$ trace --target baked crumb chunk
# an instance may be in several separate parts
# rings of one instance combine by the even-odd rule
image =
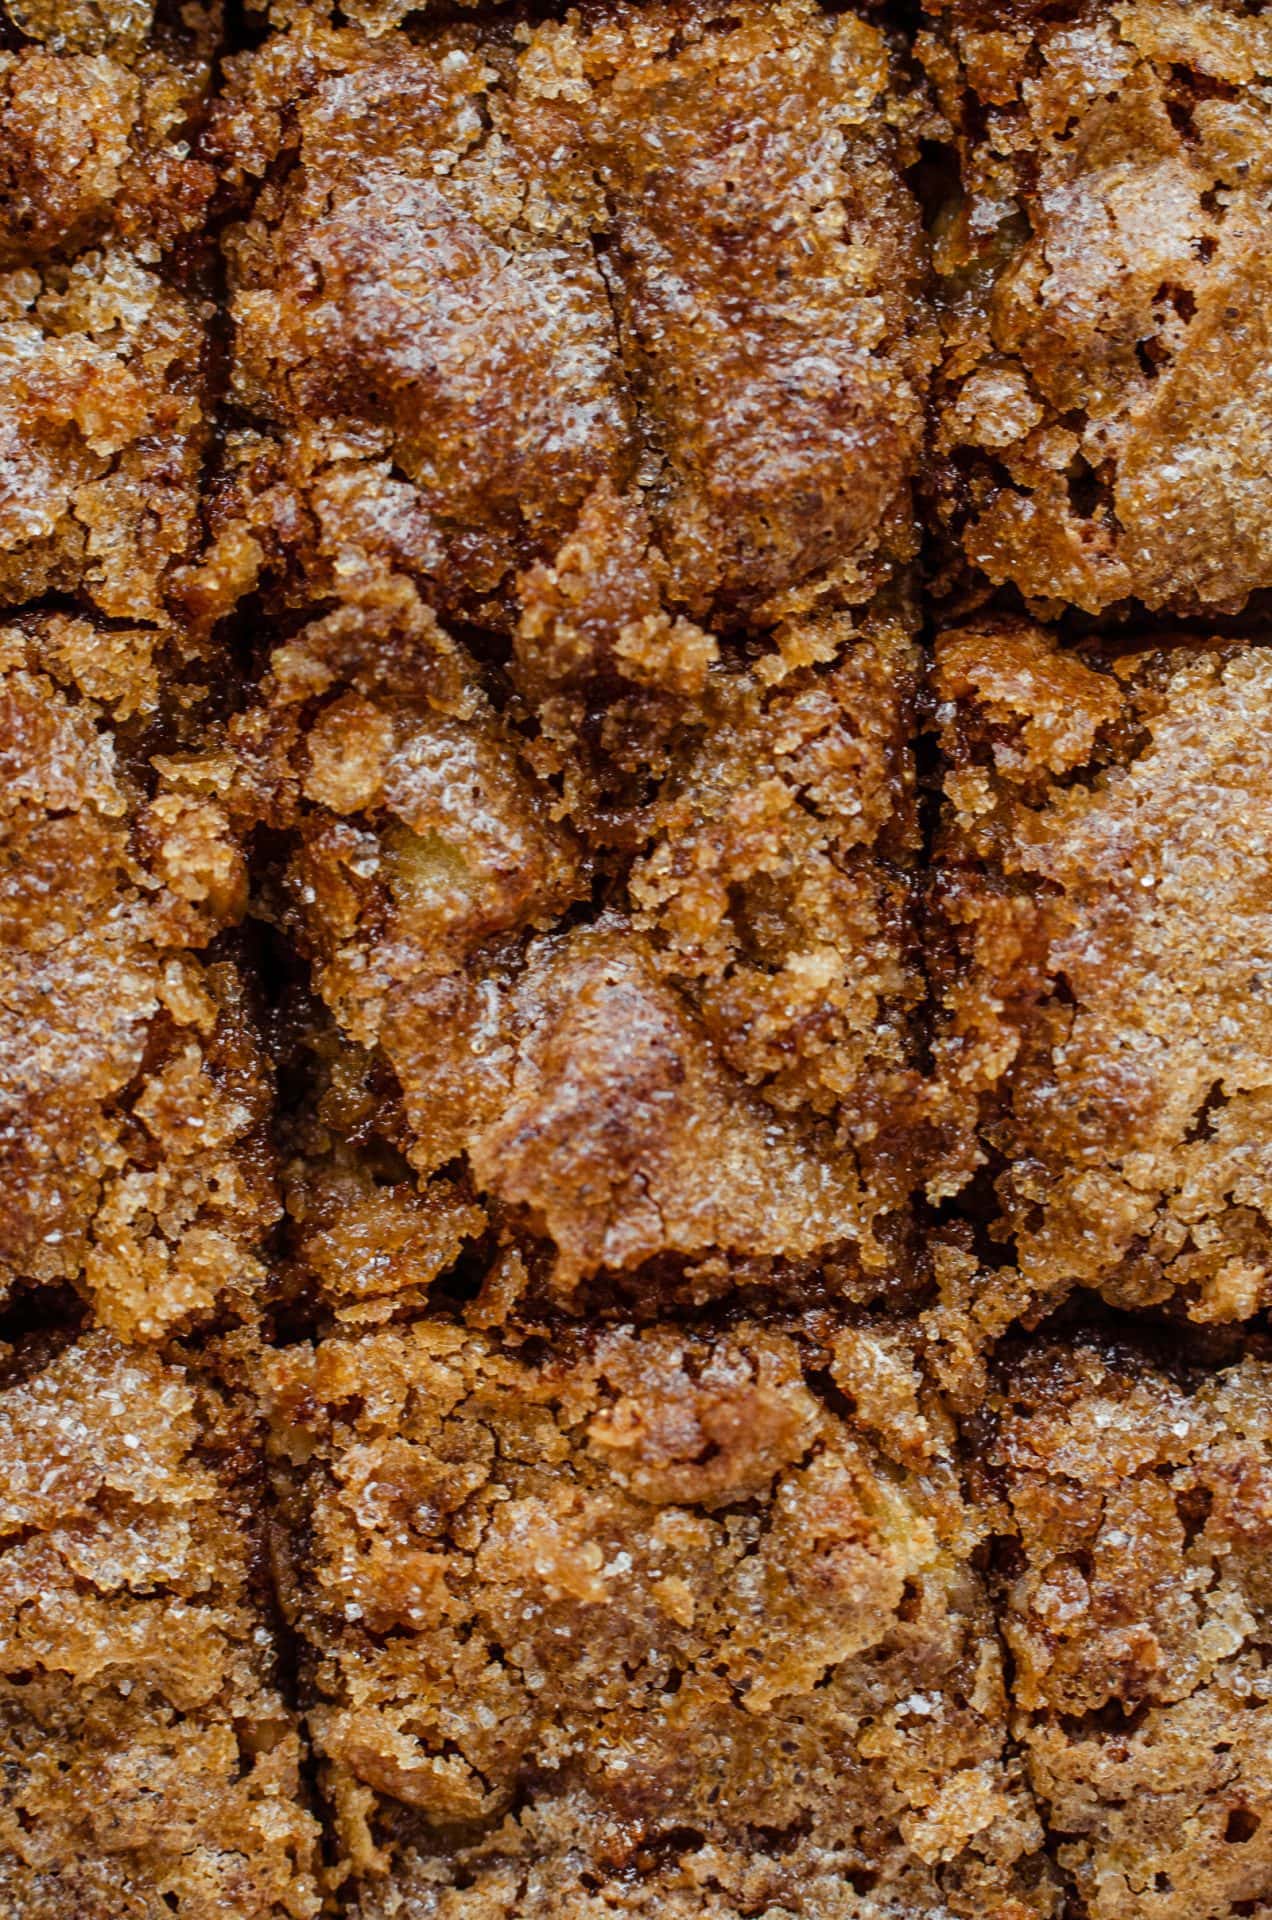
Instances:
[[[272,1077],[254,1029],[246,986],[229,950],[205,950],[240,915],[246,900],[245,861],[226,812],[195,756],[146,754],[146,724],[155,720],[159,675],[172,665],[146,630],[103,629],[69,616],[44,614],[0,630],[0,1289],[69,1282],[83,1293],[99,1318],[123,1337],[147,1339],[220,1316],[250,1317],[258,1310],[264,1275],[256,1254],[276,1212],[266,1123],[272,1102]]]
[[[940,1081],[966,1132],[943,1190],[956,1191],[978,1163],[990,1173],[1024,1284],[1044,1305],[1076,1282],[1127,1308],[1177,1299],[1196,1320],[1246,1319],[1272,1300],[1272,1208],[1269,1204],[1268,1058],[1272,1040],[1267,802],[1272,712],[1272,655],[1256,644],[1186,640],[1132,649],[1071,651],[1024,622],[952,630],[937,641],[934,688],[947,768],[937,885],[944,944],[933,950],[940,1016],[935,1050]]]
[[[1004,1372],[983,1464],[1006,1498],[1011,1552],[1004,1589],[1004,1628],[1013,1661],[1016,1722],[1039,1806],[1089,1920],[1219,1920],[1260,1911],[1272,1891],[1271,1708],[1267,1683],[1269,1514],[1272,1509],[1272,1368],[1253,1358],[1197,1381],[1131,1347],[1042,1344],[1014,1355]]]
[[[174,570],[192,559],[203,537],[198,511],[202,461],[210,431],[207,373],[210,304],[201,294],[195,269],[215,175],[190,148],[210,85],[216,19],[198,6],[152,23],[148,8],[28,2],[8,9],[27,42],[0,52],[0,599],[12,607],[53,593],[81,595],[111,618],[161,625],[168,616]]]
[[[506,628],[517,619],[517,573],[551,559],[598,488],[647,508],[675,612],[726,625],[777,618],[832,595],[862,600],[914,545],[908,509],[932,341],[918,298],[925,270],[917,215],[899,172],[913,111],[892,71],[886,37],[852,13],[832,16],[801,0],[769,6],[680,3],[599,10],[517,33],[459,25],[377,35],[327,27],[313,11],[235,61],[212,144],[243,191],[247,216],[227,240],[235,334],[233,396],[245,422],[230,444],[215,513],[219,539],[252,540],[257,574],[287,601],[343,592],[387,567],[410,573],[437,609]]]
[[[193,150],[191,139],[206,103],[217,36],[214,13],[194,5],[132,34],[122,8],[111,32],[108,14],[97,19],[60,0],[38,32],[35,6],[7,9],[32,42],[0,53],[0,261],[6,269],[72,255],[107,240],[150,261],[201,229],[214,183],[213,168]]]
[[[962,170],[960,197],[948,206],[936,250],[944,310],[945,360],[937,389],[936,501],[967,584],[1010,585],[1048,616],[1068,601],[1094,613],[1132,603],[1181,614],[1234,611],[1272,583],[1272,416],[1267,286],[1272,23],[1260,10],[1225,0],[1127,0],[1123,3],[988,6],[977,0],[932,0],[933,30],[919,43],[955,134]]]
[[[318,1827],[302,1800],[297,1727],[279,1692],[262,1568],[262,1521],[244,1419],[228,1401],[181,1368],[95,1333],[50,1354],[6,1352],[0,1411],[0,1908],[25,1920],[224,1920],[309,1920],[319,1911],[313,1874]]]
[[[927,1394],[905,1338],[883,1327],[770,1329],[743,1322],[726,1333],[618,1329],[514,1353],[456,1328],[425,1324],[266,1355],[264,1386],[275,1472],[294,1554],[284,1595],[303,1642],[310,1715],[358,1916],[786,1913],[810,1916],[1049,1914],[1058,1910],[1034,1815],[1006,1746],[1000,1652],[971,1557],[978,1527],[958,1494],[945,1418]]]
[[[53,593],[84,593],[106,616],[162,624],[166,618],[165,581],[173,565],[192,557],[199,533],[197,500],[206,423],[202,370],[207,312],[126,253],[91,251],[70,262],[0,274],[0,596],[12,606]]]
[[[558,732],[536,731],[400,580],[356,607],[337,607],[275,651],[259,703],[233,723],[241,826],[265,820],[291,849],[275,911],[312,964],[314,985],[341,1033],[401,1102],[387,1133],[402,1177],[443,1184],[445,1219],[514,1228],[548,1257],[550,1290],[567,1301],[658,1264],[699,1299],[727,1290],[731,1275],[823,1284],[859,1295],[913,1283],[911,1199],[928,1160],[932,1097],[919,1060],[913,739],[919,656],[900,610],[792,621],[770,651],[706,664],[691,698],[656,687],[599,739],[592,726],[606,675],[564,673]],[[559,587],[536,587],[546,614],[536,661],[555,658],[563,607],[589,631],[597,602]]]

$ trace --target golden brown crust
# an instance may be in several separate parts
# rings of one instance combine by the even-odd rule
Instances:
[[[311,616],[274,656],[260,706],[237,725],[243,817],[287,832],[292,850],[281,911],[343,1033],[391,1071],[406,1124],[391,1139],[428,1186],[371,1204],[397,1247],[453,1246],[459,1222],[521,1234],[558,1297],[661,1263],[698,1299],[727,1289],[731,1270],[864,1291],[910,1282],[907,1209],[924,1153],[928,1099],[917,1068],[914,926],[913,617],[890,578],[913,551],[909,493],[930,342],[917,297],[923,274],[916,210],[899,176],[912,116],[877,28],[794,1],[766,10],[689,4],[594,11],[517,33],[452,27],[372,36],[323,24],[317,8],[232,62],[210,141],[246,213],[227,238],[238,416],[212,506],[213,547],[194,592],[209,615],[250,589]],[[351,1238],[354,1305],[331,1280],[342,1262],[323,1228],[320,1293],[344,1313],[384,1296]],[[488,671],[452,637],[461,620],[506,632],[499,670]],[[329,1203],[304,1176],[290,1189],[300,1215],[325,1218]],[[770,631],[755,647],[716,637],[745,620]],[[388,1266],[416,1298],[422,1270],[404,1253]],[[337,1126],[329,1142],[337,1191],[351,1175]]]
[[[157,780],[137,746],[154,715],[158,678],[173,666],[144,630],[109,632],[68,616],[50,614],[0,629],[0,839],[0,1285],[69,1281],[84,1293],[100,1320],[126,1338],[147,1339],[222,1315],[258,1313],[264,1275],[256,1252],[276,1213],[266,1128],[273,1092],[241,978],[230,956],[201,958],[201,951],[241,913],[247,894],[243,855],[214,787],[215,762],[160,755]]]
[[[945,822],[939,853],[939,896],[947,946],[939,961],[939,1075],[956,1115],[969,1128],[944,1190],[956,1191],[978,1160],[989,1163],[1025,1286],[1045,1301],[1078,1281],[1122,1306],[1149,1306],[1177,1294],[1197,1320],[1246,1319],[1272,1298],[1272,1219],[1266,1194],[1267,1066],[1272,1035],[1262,963],[1272,936],[1267,914],[1265,830],[1272,654],[1248,643],[1190,642],[1141,651],[1068,653],[1040,629],[1008,623],[954,631],[938,640],[934,685],[947,760]]]
[[[197,254],[214,183],[213,170],[190,150],[210,84],[215,17],[195,6],[177,22],[151,22],[147,8],[26,3],[9,10],[32,42],[0,53],[0,601],[16,606],[52,593],[85,595],[108,617],[159,625],[168,615],[173,569],[193,558],[202,537],[198,511],[203,459],[209,437],[208,328],[212,312],[177,253]]]
[[[181,19],[135,44],[105,36],[60,34],[0,55],[0,266],[8,269],[74,253],[107,240],[140,255],[149,263],[202,228],[215,181],[212,168],[190,145],[208,96],[217,25],[213,16],[191,6]],[[58,5],[64,21],[72,9]]]
[[[1046,1914],[1055,1910],[1035,1823],[1006,1750],[999,1654],[969,1555],[976,1534],[947,1461],[949,1434],[903,1340],[883,1329],[789,1335],[744,1324],[725,1336],[625,1329],[520,1358],[471,1333],[424,1324],[355,1341],[332,1340],[265,1360],[274,1463],[296,1553],[284,1593],[306,1645],[311,1714],[358,1913],[461,1916],[572,1912],[878,1914]],[[861,1397],[857,1419],[841,1418],[821,1396],[823,1378]]]
[[[901,7],[806,0],[587,0],[573,9],[376,0],[190,0],[0,0],[0,732],[0,1913],[38,1920],[316,1920],[695,1920],[1232,1920],[1262,1912],[1272,1886],[1264,1697],[1270,1379],[1251,1322],[1272,1304],[1266,955],[1272,654],[1260,640],[1145,634],[1141,613],[1234,612],[1268,584],[1264,157],[1272,44],[1257,8],[1223,0],[932,0],[919,51],[949,124],[927,105]],[[931,496],[961,623],[922,648],[915,486],[940,328]],[[962,189],[936,221],[936,302],[915,194],[941,177],[926,136],[955,141]],[[1071,1331],[1113,1309],[1170,1324],[1151,1355]],[[918,772],[932,715],[943,809],[930,847]],[[297,1719],[312,1742],[327,1866],[319,1872]],[[1183,1320],[1228,1323],[1185,1352]]]
[[[535,588],[546,614],[534,670],[561,659],[563,608],[584,642],[582,666],[562,672],[556,739],[529,726],[517,700],[496,708],[477,666],[400,581],[311,624],[275,653],[261,703],[234,723],[237,809],[286,833],[292,850],[277,911],[312,963],[314,984],[348,1040],[377,1060],[402,1103],[387,1138],[426,1182],[448,1225],[505,1223],[545,1253],[558,1297],[659,1262],[699,1299],[728,1289],[731,1273],[866,1293],[913,1282],[907,1208],[926,1161],[931,1097],[918,1065],[913,720],[918,655],[899,611],[787,623],[777,649],[751,664],[722,656],[703,667],[696,693],[635,687],[627,714],[602,706],[608,668],[592,671],[618,583],[581,574],[574,594],[558,570]],[[625,582],[643,578],[645,550],[633,551]],[[370,1271],[351,1241],[349,1270]]]
[[[1015,1553],[1005,1593],[1005,1633],[1014,1663],[1018,1728],[1039,1802],[1058,1839],[1058,1857],[1091,1920],[1177,1920],[1258,1912],[1272,1876],[1272,1808],[1267,1787],[1272,1726],[1265,1681],[1269,1615],[1268,1552],[1272,1486],[1272,1377],[1266,1362],[1250,1359],[1189,1387],[1130,1350],[1042,1346],[1014,1360],[1003,1381],[1000,1414],[983,1459],[1004,1490]]]
[[[159,624],[166,618],[168,576],[175,565],[192,557],[199,536],[198,493],[207,431],[203,362],[210,309],[168,285],[127,253],[89,251],[69,264],[17,269],[0,277],[0,595],[11,606],[54,593],[84,593],[107,616]]]
[[[551,557],[596,487],[643,496],[667,562],[673,603],[696,618],[774,617],[833,593],[861,599],[897,553],[909,550],[908,501],[929,348],[917,297],[923,271],[916,212],[900,181],[886,40],[850,13],[833,19],[796,0],[763,9],[682,2],[577,16],[522,36],[443,29],[428,40],[328,30],[310,18],[239,60],[218,115],[217,148],[252,193],[247,219],[229,239],[237,401],[256,425],[233,443],[221,511],[226,524],[250,528],[266,578],[310,599],[389,566],[413,572],[439,607],[506,623],[516,614],[516,572]]]
[[[0,1386],[0,1878],[0,1907],[27,1920],[223,1920],[311,1920],[318,1910],[313,1874],[317,1829],[300,1792],[298,1731],[278,1691],[268,1609],[261,1583],[261,1511],[244,1478],[251,1468],[242,1413],[183,1370],[94,1334]]]
[[[1240,610],[1250,595],[1272,585],[1272,521],[1266,506],[1272,451],[1266,290],[1269,22],[1258,13],[1224,0],[990,6],[936,1],[924,56],[956,135],[962,166],[960,198],[948,208],[936,251],[943,282],[945,357],[936,405],[937,503],[964,574],[996,586],[1009,583],[1040,611],[1055,613],[1066,600],[1094,613],[1130,602],[1179,613]]]

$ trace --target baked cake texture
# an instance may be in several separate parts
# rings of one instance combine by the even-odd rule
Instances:
[[[953,630],[937,638],[933,689],[947,771],[935,887],[943,939],[932,948],[940,1006],[934,1057],[962,1140],[935,1191],[957,1191],[978,1164],[990,1178],[1024,1286],[1045,1306],[1075,1283],[1097,1288],[1116,1306],[1144,1308],[1175,1298],[1195,1320],[1248,1319],[1272,1299],[1268,1060],[1272,1034],[1266,963],[1272,944],[1266,792],[1271,775],[1272,653],[1253,643],[1192,640],[1075,651],[1029,623],[1003,621]]]
[[[698,1298],[776,1271],[860,1294],[900,1284],[913,1263],[908,1202],[921,1177],[930,1095],[919,1065],[913,737],[919,656],[900,616],[821,616],[754,661],[729,656],[704,669],[698,693],[648,711],[650,752],[595,749],[606,792],[577,755],[570,778],[556,780],[508,707],[493,704],[482,672],[407,592],[398,622],[344,607],[312,623],[275,653],[260,703],[234,723],[243,827],[262,819],[292,847],[276,908],[346,1039],[378,1061],[399,1092],[405,1125],[394,1141],[422,1181],[460,1172],[489,1218],[528,1234],[550,1255],[549,1287],[560,1297],[671,1262]],[[582,691],[576,717],[583,731],[598,696]]]
[[[244,210],[227,233],[235,421],[210,503],[209,605],[250,592],[287,630],[236,733],[245,831],[263,821],[293,849],[277,910],[347,1039],[388,1065],[402,1095],[408,1160],[448,1214],[476,1203],[547,1250],[547,1288],[565,1300],[661,1261],[696,1299],[726,1290],[739,1268],[868,1293],[913,1268],[908,1210],[927,1124],[918,1050],[913,737],[919,661],[906,570],[916,548],[911,499],[931,342],[917,206],[901,178],[919,116],[878,26],[797,2],[773,7],[617,6],[517,30],[459,25],[370,36],[300,8],[290,29],[231,59],[208,141]]]
[[[0,628],[0,1292],[69,1282],[84,1295],[98,1320],[126,1339],[149,1339],[221,1317],[254,1318],[264,1288],[258,1247],[277,1214],[267,1122],[273,1099],[272,1074],[255,1030],[249,985],[222,937],[247,904],[244,854],[216,791],[216,755],[155,751],[165,732],[161,680],[172,686],[173,661],[146,628],[103,627],[73,616],[44,613]]]
[[[1252,1359],[1191,1381],[1180,1361],[1163,1366],[1141,1348],[1039,1341],[1008,1364],[983,1452],[985,1472],[1005,1498],[1011,1543],[1002,1619],[1013,1664],[1016,1726],[1040,1808],[1057,1840],[1056,1856],[1089,1920],[1178,1920],[1260,1913],[1272,1889],[1272,1714],[1267,1687],[1269,1498],[1272,1487],[1272,1374],[1266,1359]]]
[[[1272,15],[1253,0],[482,0],[0,0],[0,1917],[44,1920],[1267,1920],[1272,1913],[1272,1738],[1265,1730],[1272,1392],[1272,744],[1268,281]]]
[[[908,494],[922,439],[922,393],[932,352],[918,211],[899,174],[914,110],[893,78],[886,36],[852,12],[829,16],[808,0],[736,7],[686,0],[681,4],[597,8],[523,32],[450,26],[425,37],[329,29],[314,12],[233,62],[212,141],[228,180],[242,182],[246,218],[226,238],[235,333],[232,396],[245,425],[231,438],[217,504],[220,535],[285,604],[349,590],[387,571],[411,574],[436,610],[507,627],[517,618],[519,572],[552,559],[598,488],[647,509],[675,609],[697,620],[771,623],[832,597],[862,599],[914,544]]]
[[[214,173],[190,148],[210,87],[217,18],[200,7],[164,8],[155,20],[143,4],[100,5],[91,0],[13,0],[6,12],[24,39],[12,49],[0,42],[0,600],[13,606],[52,593],[85,596],[101,613],[127,622],[161,624],[168,618],[177,570],[193,560],[203,537],[199,514],[202,466],[211,431],[208,379],[210,305],[200,274]]]
[[[897,1329],[811,1321],[786,1331],[742,1322],[725,1333],[623,1328],[516,1352],[463,1329],[427,1323],[268,1354],[263,1361],[274,1470],[293,1554],[282,1593],[305,1647],[301,1681],[357,1916],[699,1915],[912,1916],[1054,1914],[1059,1898],[1007,1738],[1000,1651],[973,1558],[980,1526],[959,1495],[948,1424]]]
[[[242,1410],[188,1371],[97,1332],[58,1350],[5,1350],[0,1403],[0,1911],[29,1920],[222,1920],[310,1920],[318,1911],[314,1871],[318,1827],[302,1800],[297,1727],[279,1692],[264,1563],[259,1479]]]
[[[1272,454],[1266,278],[1272,24],[1262,10],[1230,0],[1063,0],[1058,4],[931,0],[931,28],[920,44],[956,141],[961,177],[936,242],[946,348],[936,406],[934,500],[950,537],[956,580],[1015,588],[1036,611],[1058,612],[1066,601],[1090,612],[1135,606],[1183,614],[1234,611],[1272,583],[1272,518],[1267,503]]]

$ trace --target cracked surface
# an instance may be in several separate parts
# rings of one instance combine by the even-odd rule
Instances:
[[[30,41],[0,55],[0,599],[15,605],[52,593],[80,594],[111,618],[159,624],[166,619],[174,569],[192,558],[200,541],[199,488],[208,434],[207,330],[212,311],[192,273],[215,177],[191,152],[190,141],[210,83],[215,21],[196,6],[177,21],[151,22],[146,8],[36,4],[7,9]]]
[[[1269,577],[1266,244],[1272,17],[1254,0],[931,0],[915,58],[916,10],[873,0],[583,0],[581,7],[341,0],[0,0],[0,1337],[0,1913],[38,1920],[614,1920],[1258,1920],[1272,1909],[1263,1663],[1272,1244],[1268,884],[1272,653],[1255,634]],[[920,516],[945,545],[922,602]]]
[[[529,1235],[535,1286],[568,1301],[659,1263],[692,1299],[724,1292],[736,1272],[866,1293],[910,1280],[907,1211],[927,1115],[915,1034],[912,616],[891,576],[913,551],[909,495],[931,339],[916,302],[923,272],[915,209],[899,178],[914,119],[876,27],[793,3],[773,8],[621,7],[517,32],[456,26],[376,37],[324,25],[315,9],[231,63],[209,141],[246,215],[228,234],[236,419],[210,514],[215,538],[198,589],[213,610],[246,591],[311,616],[273,656],[260,706],[236,727],[243,821],[287,832],[293,850],[277,911],[346,1037],[389,1068],[402,1098],[390,1140],[426,1185],[395,1233],[417,1246],[420,1207],[455,1231]],[[377,1291],[361,1247],[346,1266],[324,1245],[339,1311]],[[503,637],[471,656],[455,636],[476,624]],[[742,620],[772,636],[752,647],[716,637]],[[329,1205],[303,1176],[292,1197],[301,1212]],[[428,1282],[405,1257],[388,1266],[408,1290]],[[333,1178],[350,1176],[337,1127]]]
[[[524,33],[441,28],[427,40],[329,30],[307,12],[292,31],[237,59],[213,140],[229,176],[242,179],[249,217],[228,239],[235,337],[233,395],[245,422],[230,444],[218,526],[242,568],[287,600],[349,590],[389,569],[412,572],[438,608],[506,626],[516,619],[519,571],[551,558],[597,487],[630,497],[649,512],[675,607],[701,621],[773,620],[832,595],[860,599],[912,544],[908,504],[931,340],[915,298],[923,280],[916,211],[897,173],[907,111],[881,33],[849,13],[831,19],[810,4],[722,8],[689,0],[680,5],[608,8]]]
[[[278,1692],[262,1574],[260,1517],[242,1414],[182,1370],[96,1333],[52,1355],[5,1356],[10,1376],[0,1386],[0,1824],[0,1907],[27,1920],[164,1920],[172,1912],[187,1920],[308,1920],[319,1910],[312,1873],[317,1827],[300,1800],[297,1730]]]
[[[1266,277],[1272,23],[1260,10],[1221,1],[1129,0],[1125,3],[985,6],[976,0],[936,0],[924,55],[961,151],[960,198],[948,207],[936,251],[943,287],[945,355],[938,396],[935,501],[971,583],[1010,584],[1039,609],[1058,613],[1066,600],[1094,613],[1129,602],[1180,613],[1235,610],[1272,582],[1272,518],[1266,505],[1272,458]]]
[[[560,1343],[542,1358],[498,1348],[482,1336],[428,1323],[266,1356],[264,1389],[276,1473],[293,1549],[283,1593],[308,1649],[309,1719],[335,1806],[352,1910],[360,1916],[745,1913],[1029,1916],[1057,1910],[1035,1819],[1007,1749],[999,1652],[971,1556],[978,1524],[959,1498],[947,1423],[897,1332],[811,1320],[786,1332],[745,1323],[718,1335],[624,1329]]]
[[[272,1099],[271,1075],[254,1030],[244,982],[229,952],[202,957],[202,950],[241,913],[247,893],[243,856],[215,790],[215,760],[161,754],[157,777],[145,729],[156,720],[159,678],[173,665],[144,630],[101,629],[69,616],[45,615],[0,628],[0,1283],[5,1293],[35,1283],[71,1282],[103,1322],[125,1338],[151,1338],[222,1315],[253,1316],[265,1276],[254,1253],[276,1212],[265,1126]]]
[[[1089,1920],[1186,1920],[1261,1912],[1272,1884],[1272,1804],[1268,1786],[1272,1736],[1267,1672],[1269,1497],[1272,1487],[1272,1375],[1265,1360],[1248,1359],[1197,1383],[1176,1379],[1133,1348],[1039,1345],[1007,1366],[983,1456],[986,1473],[1004,1497],[1013,1548],[1004,1589],[1006,1638],[1015,1664],[1014,1697],[1030,1778]]]
[[[1196,1320],[1246,1319],[1268,1303],[1272,1253],[1268,1178],[1269,1012],[1266,807],[1272,652],[1242,643],[1190,642],[1116,653],[1062,651],[1041,628],[994,623],[947,632],[937,643],[935,686],[944,752],[946,809],[938,851],[938,896],[945,941],[935,980],[943,1008],[936,1046],[938,1073],[964,1138],[943,1189],[956,1192],[979,1160],[989,1167],[1026,1291],[1047,1304],[1077,1281],[1123,1307],[1148,1307],[1176,1295]]]

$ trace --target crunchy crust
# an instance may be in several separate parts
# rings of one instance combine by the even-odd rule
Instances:
[[[1272,654],[1259,646],[1221,641],[1075,654],[1039,628],[1011,622],[954,630],[938,640],[934,685],[948,768],[937,886],[946,947],[939,964],[938,1070],[963,1138],[942,1188],[956,1191],[978,1162],[988,1163],[1025,1286],[1045,1303],[1077,1281],[1123,1306],[1150,1306],[1177,1294],[1197,1320],[1247,1319],[1272,1297],[1272,1219],[1267,1202],[1267,1086],[1272,1023],[1261,963],[1270,946],[1263,814],[1272,691]]]
[[[8,10],[30,41],[0,55],[0,601],[16,606],[52,593],[86,595],[103,614],[127,621],[160,624],[168,617],[177,568],[192,560],[203,535],[198,512],[203,460],[209,439],[208,328],[212,312],[195,274],[215,175],[189,148],[210,87],[216,18],[198,6],[185,9],[179,22],[151,22],[147,8],[26,0]]]
[[[556,778],[557,746],[522,736],[513,713],[493,708],[474,664],[404,588],[392,618],[383,601],[324,617],[275,654],[264,701],[235,725],[241,816],[287,830],[292,850],[278,911],[314,964],[314,982],[346,1037],[382,1064],[402,1103],[390,1136],[454,1220],[452,1173],[461,1172],[473,1229],[493,1218],[528,1236],[550,1261],[549,1287],[559,1298],[660,1263],[701,1299],[728,1287],[731,1273],[811,1278],[857,1293],[910,1284],[908,1201],[921,1177],[930,1098],[919,1068],[915,1012],[922,990],[915,949],[913,709],[918,659],[900,616],[823,619],[755,669],[722,660],[705,670],[697,694],[657,708],[655,758],[625,781],[603,751]],[[601,876],[609,904],[598,914],[589,900]],[[581,693],[580,730],[595,696]]]
[[[238,61],[218,114],[217,151],[243,181],[248,216],[228,242],[235,334],[234,396],[255,425],[235,440],[222,506],[226,529],[250,527],[262,575],[289,597],[347,591],[361,573],[400,567],[425,580],[436,606],[504,623],[516,615],[516,572],[551,556],[598,485],[644,499],[668,563],[671,598],[694,618],[768,621],[834,592],[859,596],[909,548],[908,487],[918,453],[930,333],[916,298],[923,274],[916,210],[899,177],[896,120],[906,120],[882,35],[851,13],[833,18],[798,0],[763,8],[684,3],[587,12],[522,36],[443,29],[428,40],[333,31],[309,18]]]
[[[973,1920],[1240,1920],[1272,1910],[1272,1742],[1264,1725],[1272,1219],[1269,847],[1272,656],[1258,625],[1268,574],[1267,200],[1272,36],[1257,0],[931,0],[925,25],[905,0],[234,0],[0,0],[0,1913],[29,1920]]]
[[[1272,1807],[1267,1786],[1272,1717],[1266,1695],[1272,1380],[1266,1360],[1248,1359],[1199,1382],[1176,1379],[1135,1349],[1040,1345],[1014,1360],[1002,1382],[1002,1409],[984,1451],[984,1465],[1005,1494],[1014,1549],[1005,1590],[1004,1630],[1014,1663],[1017,1721],[1034,1789],[1059,1842],[1057,1854],[1091,1920],[1176,1920],[1259,1911],[1272,1874]]]
[[[214,937],[237,919],[247,899],[244,856],[215,790],[215,759],[160,754],[158,775],[150,765],[160,677],[174,665],[146,630],[103,629],[67,615],[43,615],[0,628],[0,1288],[69,1281],[85,1295],[99,1320],[127,1339],[148,1339],[228,1314],[246,1318],[258,1313],[264,1278],[257,1250],[277,1212],[265,1124],[272,1102],[272,1075],[253,1026],[247,989],[230,953],[202,957]]]
[[[1272,42],[1267,19],[1223,0],[993,5],[933,0],[934,27],[920,46],[955,133],[962,174],[935,251],[943,288],[945,355],[937,393],[935,503],[950,533],[956,579],[1011,586],[1048,615],[1069,602],[1095,613],[1132,604],[1178,613],[1235,611],[1272,583],[1272,518],[1266,505],[1272,464],[1265,211]]]
[[[0,1906],[29,1920],[161,1920],[174,1911],[184,1920],[311,1920],[318,1910],[314,1877],[317,1825],[302,1803],[297,1728],[278,1691],[267,1600],[261,1583],[262,1510],[250,1488],[253,1469],[243,1412],[185,1370],[96,1333],[52,1356],[10,1356],[13,1372],[0,1389],[0,1447],[4,1484],[0,1527]]]
[[[753,1912],[830,1915],[1045,1914],[1055,1910],[1033,1814],[1007,1750],[999,1653],[969,1556],[977,1532],[949,1466],[949,1430],[903,1339],[887,1329],[775,1331],[744,1323],[725,1335],[623,1329],[530,1358],[459,1330],[424,1323],[351,1341],[338,1339],[266,1358],[264,1392],[281,1497],[295,1551],[284,1595],[306,1645],[314,1730],[360,1915]],[[832,1411],[839,1393],[858,1397],[853,1420]]]

